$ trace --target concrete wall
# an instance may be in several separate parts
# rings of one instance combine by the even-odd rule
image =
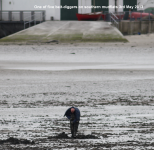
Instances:
[[[119,12],[123,12],[123,8],[119,6],[123,6],[123,0],[117,0],[117,4],[118,8],[117,11]],[[148,0],[137,0],[137,5],[141,5],[139,6],[144,5],[145,8],[145,4],[146,4]],[[115,0],[109,0],[109,5],[110,5],[114,6],[115,4]],[[113,8],[109,8],[109,12],[113,12],[116,10]],[[145,9],[139,8],[136,10],[143,10]],[[154,0],[151,0],[153,1],[154,1]],[[153,5],[153,7],[154,7],[154,6]]]
[[[60,8],[52,8],[49,6],[60,6],[60,0],[4,0],[0,0],[0,2],[2,1],[2,10],[21,10],[45,10],[46,12],[46,20],[50,20],[52,15],[54,18],[54,20],[60,20]],[[91,6],[91,0],[79,0],[78,3],[79,6]],[[145,5],[147,1],[148,0],[139,0],[136,2],[140,5],[144,5],[144,9],[150,6],[152,1],[150,0],[147,5]],[[90,13],[91,11],[91,9],[78,8],[78,12],[81,13]],[[123,12],[123,8],[119,8],[119,5],[123,6],[123,0],[117,0],[118,10],[116,11],[121,12]],[[115,0],[109,0],[109,5],[115,6]],[[116,10],[113,8],[109,8],[109,12],[113,12]],[[41,8],[39,7],[37,6],[41,6]],[[45,8],[42,7],[45,6]],[[138,10],[143,10],[141,9],[140,9]],[[0,4],[1,5],[1,2]],[[1,10],[1,7],[0,8]]]
[[[154,21],[131,21],[125,20],[127,21],[121,21],[119,26],[119,30],[125,35],[139,34],[137,33],[140,32],[142,34],[153,33],[154,31]]]
[[[83,14],[84,13],[91,13],[91,9],[89,8],[83,9],[85,8],[79,8],[79,6],[91,6],[91,0],[78,0],[78,12]]]
[[[143,5],[143,8],[139,8],[138,10],[144,10],[145,9],[145,5],[147,2],[147,0],[137,0],[137,4],[140,6]]]
[[[119,5],[123,6],[123,0],[117,0],[117,4],[118,8],[117,7],[117,12],[123,12],[123,8],[120,8]],[[110,6],[115,6],[115,0],[109,0],[109,6],[112,5]],[[109,8],[109,12],[115,12],[115,8]]]
[[[144,9],[151,7],[154,7],[154,0],[147,0],[147,2],[145,2],[143,6],[144,6]]]
[[[1,23],[0,26],[0,38],[2,38],[11,34],[15,33],[24,29],[24,27],[23,23]]]
[[[60,20],[60,9],[56,8],[58,9],[50,8],[49,6],[60,5],[60,0],[3,0],[2,2],[2,6],[3,10],[13,10],[11,11],[16,10],[45,10],[46,12],[46,20],[50,20],[51,16],[54,16],[55,21],[56,20]],[[42,8],[40,8],[34,7],[37,6],[41,6]],[[43,7],[43,6],[47,6],[48,7],[44,8]]]
[[[109,6],[115,6],[115,0],[109,0]],[[109,12],[114,12],[116,10],[113,8],[109,8]]]
[[[60,20],[61,16],[60,18],[60,9],[56,8],[58,9],[53,10],[54,12],[54,16],[53,14],[54,20]],[[60,0],[54,0],[54,4],[57,6],[60,6],[61,4],[60,5]],[[46,12],[49,17],[51,15],[47,13],[49,12]],[[50,19],[49,18],[49,20],[50,20]]]
[[[0,0],[0,12],[2,9],[2,0]]]
[[[118,0],[118,7],[119,5],[123,6],[123,0]],[[118,10],[118,12],[123,12],[123,8],[121,7],[119,7]]]
[[[55,17],[54,18],[54,20],[60,20],[60,8],[52,8],[49,6],[60,6],[60,0],[3,0],[2,6],[3,8],[3,10],[8,10],[6,11],[13,10],[11,11],[16,10],[45,10],[46,12],[46,20],[51,20],[51,16]],[[91,0],[79,0],[78,5],[81,6],[91,6]],[[78,8],[78,12],[81,13],[90,13],[91,11],[91,9],[86,9],[88,8],[84,9]],[[46,6],[46,8],[43,8],[43,6]],[[42,7],[39,7],[40,6]]]
[[[143,6],[143,8],[139,8],[138,10],[145,10],[145,9],[150,7],[154,7],[154,0],[137,0],[137,4],[141,6],[142,4]]]
[[[0,24],[0,38],[2,38],[15,33],[24,29],[24,24],[20,22],[16,23],[18,22],[5,22],[4,24],[4,22]],[[35,25],[33,21],[30,25],[31,27]],[[26,24],[25,28],[29,28],[29,24]],[[36,22],[36,24],[39,24],[39,22]]]
[[[137,0],[137,5],[142,6],[143,4],[144,8],[141,8],[141,7],[136,10],[143,10],[147,8],[148,8],[149,4],[146,3],[150,3],[151,6],[151,1],[153,1],[154,2],[154,0]],[[117,5],[118,7],[117,11],[119,12],[123,12],[123,8],[119,6],[123,6],[123,0],[117,0]],[[110,5],[114,6],[115,4],[115,0],[109,0],[109,5]],[[109,8],[109,12],[113,12],[116,10],[113,8]],[[154,3],[152,4],[154,5]]]

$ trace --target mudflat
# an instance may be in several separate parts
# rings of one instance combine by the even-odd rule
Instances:
[[[72,43],[68,44],[64,43],[57,44],[33,45],[0,45],[0,123],[1,136],[0,149],[76,149],[128,149],[152,149],[154,144],[153,126],[154,124],[153,112],[154,106],[154,53],[152,39],[153,35],[143,35],[141,36],[128,36],[129,43]],[[71,139],[69,125],[69,121],[63,117],[66,110],[69,106],[74,106],[79,108],[81,112],[81,117],[78,134],[76,139]]]

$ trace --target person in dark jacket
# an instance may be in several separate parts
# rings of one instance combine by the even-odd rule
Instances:
[[[70,126],[72,137],[76,138],[74,137],[76,137],[76,133],[78,130],[79,123],[80,119],[80,110],[77,108],[75,107],[71,107],[67,109],[64,115],[65,116],[70,120]]]

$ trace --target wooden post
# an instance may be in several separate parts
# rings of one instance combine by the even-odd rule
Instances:
[[[2,21],[2,11],[0,11],[0,21]]]
[[[2,11],[2,0],[0,0],[0,11]]]
[[[23,11],[20,11],[20,21],[23,21]]]
[[[0,21],[2,21],[2,0],[0,0]]]
[[[45,19],[45,11],[43,11],[42,14],[42,20],[44,23]]]
[[[122,29],[123,24],[122,26],[123,22],[124,21],[120,21],[119,24],[119,32],[120,30],[123,34],[123,27]]]
[[[153,33],[154,31],[154,20],[151,21],[151,26],[152,28],[151,29]]]
[[[140,33],[142,33],[142,14],[141,12],[140,24]]]
[[[115,13],[117,13],[117,7],[116,9],[117,4],[117,0],[115,0]]]
[[[129,10],[130,18],[130,30],[129,34],[131,35],[131,29],[132,31],[131,26],[132,23],[131,18],[131,12]]]
[[[133,33],[134,29],[135,21],[132,21],[131,24],[131,35],[133,35],[134,31]]]
[[[151,33],[151,21],[149,21],[149,33]]]
[[[142,32],[142,21],[140,21],[140,35]]]
[[[34,17],[34,11],[31,11],[31,20],[32,20],[36,19]]]
[[[95,1],[96,0],[93,0],[94,4],[93,2],[93,6],[95,6]],[[95,7],[94,8],[94,14],[95,12]]]
[[[9,21],[12,21],[12,11],[9,11],[8,14]]]
[[[151,24],[150,13],[149,14],[149,27],[148,31],[150,34],[151,30]]]
[[[82,8],[80,8],[81,10],[81,15],[82,13]],[[81,1],[81,7],[82,5],[82,0]]]

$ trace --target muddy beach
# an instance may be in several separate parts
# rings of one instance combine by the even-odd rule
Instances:
[[[133,41],[129,43],[119,43],[81,44],[71,43],[68,45],[64,44],[30,45],[0,45],[0,132],[0,149],[16,150],[22,149],[26,150],[59,149],[70,150],[79,149],[84,150],[121,149],[128,150],[154,149],[154,119],[153,115],[154,107],[154,56],[153,43],[150,43],[142,45]],[[76,140],[71,138],[68,120],[63,116],[66,109],[73,105],[81,110],[81,119]]]

